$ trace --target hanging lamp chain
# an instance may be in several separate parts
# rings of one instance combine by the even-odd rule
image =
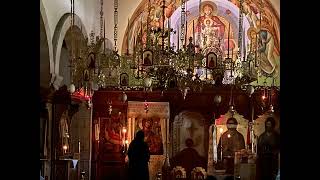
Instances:
[[[117,45],[118,29],[118,0],[114,0],[114,43],[115,51],[117,51]]]
[[[101,8],[100,13],[100,38],[103,38],[104,37],[103,32],[104,23],[103,18],[104,13],[103,12],[103,0],[100,0],[100,4]]]

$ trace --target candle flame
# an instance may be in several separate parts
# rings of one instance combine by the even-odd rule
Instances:
[[[224,132],[223,131],[223,128],[220,128],[220,133]]]

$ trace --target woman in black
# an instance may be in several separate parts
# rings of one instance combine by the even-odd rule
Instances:
[[[134,140],[130,143],[128,151],[129,165],[129,179],[149,180],[149,175],[148,164],[150,157],[149,149],[148,145],[144,141],[144,135],[143,131],[138,131]]]

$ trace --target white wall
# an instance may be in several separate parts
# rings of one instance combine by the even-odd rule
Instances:
[[[76,0],[75,3],[75,14],[79,16],[87,30],[87,33],[90,33],[93,29],[97,30],[94,32],[98,33],[99,28],[93,28],[100,23],[95,21],[98,20],[99,14],[100,11],[98,11],[99,7],[99,0]],[[48,20],[48,24],[52,39],[57,24],[62,16],[67,13],[70,13],[71,9],[71,1],[69,0],[40,0],[43,4]]]
[[[142,1],[143,0],[118,0],[119,4],[118,13],[118,33],[117,48],[119,49],[119,53],[121,53],[122,42],[126,28],[127,28],[128,18],[130,19],[134,12],[138,6]],[[114,36],[114,6],[113,4],[114,0],[110,0],[106,1],[106,0],[104,2],[104,9],[106,20],[106,38],[111,39],[114,46],[114,40],[113,42]]]

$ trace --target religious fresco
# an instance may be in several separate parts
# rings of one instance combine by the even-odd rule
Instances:
[[[102,133],[100,133],[100,139],[102,139],[100,142],[102,146],[101,146],[104,152],[121,152],[122,148],[124,144],[123,139],[124,139],[122,131],[123,127],[125,127],[125,118],[123,114],[121,113],[117,113],[119,114],[112,114],[111,117],[105,118],[101,118],[100,120]]]
[[[141,129],[145,134],[145,142],[149,145],[150,155],[165,155],[166,151],[166,134],[168,134],[168,121],[167,121],[169,114],[169,104],[166,102],[142,102],[128,101],[128,137],[129,141],[133,140],[136,133]],[[146,112],[146,103],[148,110]]]
[[[206,128],[204,123],[205,119],[204,118],[200,113],[187,111],[183,111],[176,115],[174,119],[174,129],[173,131],[174,135],[173,144],[174,154],[175,154],[181,151],[185,148],[187,147],[185,143],[186,139],[192,139],[194,144],[192,148],[194,148],[201,156],[205,157],[206,152],[205,151],[205,146],[206,148],[204,141],[205,137],[205,133],[204,129]]]
[[[198,42],[195,44],[199,44],[201,49],[205,49],[208,47],[216,46],[220,47],[219,46],[224,43],[220,43],[225,39],[225,34],[226,26],[220,19],[217,15],[217,8],[216,4],[212,3],[213,4],[206,3],[208,4],[203,5],[201,9],[201,15],[198,19],[196,31],[196,34],[201,38],[196,40]]]
[[[250,51],[257,50],[259,62],[259,67],[256,67],[260,75],[258,81],[253,82],[253,85],[263,85],[265,81],[269,85],[273,84],[279,86],[280,84],[280,19],[278,14],[269,0],[247,0],[242,2],[244,17],[249,23],[250,27],[246,29],[244,33],[246,41],[245,43],[247,55],[249,55]],[[230,20],[228,13],[235,13],[230,11],[218,14],[216,13],[224,8],[219,6],[223,0],[218,1],[202,1],[200,16],[192,14],[197,18],[189,18],[187,33],[189,37],[193,34],[193,23],[195,34],[196,44],[199,44],[202,50],[216,46],[222,50],[224,57],[226,57],[227,52],[226,50],[228,42],[227,38],[228,32],[228,25]],[[134,13],[130,20],[128,31],[124,37],[124,52],[128,45],[131,50],[136,41],[140,41],[142,31],[142,40],[145,45],[146,41],[146,35],[147,29],[155,30],[162,27],[163,16],[162,15],[162,0],[143,0]],[[237,40],[238,28],[231,26],[231,30],[229,44],[230,49],[235,49],[230,51],[230,55],[235,59],[238,45]],[[165,17],[166,22],[181,4],[181,0],[166,0]],[[233,4],[236,8],[240,5],[239,0],[225,0],[225,3],[229,6]],[[188,9],[197,7],[187,7],[186,12],[187,16],[191,16]],[[188,1],[193,3],[193,0]],[[174,25],[178,27],[181,25]]]
[[[246,33],[252,44],[256,44],[257,46],[258,55],[260,60],[260,73],[265,77],[272,77],[276,78],[276,84],[280,84],[280,25],[280,21],[278,16],[276,12],[269,1],[251,0],[243,2],[244,13],[249,21],[250,27]],[[259,84],[262,84],[263,80],[260,80]]]
[[[158,117],[138,117],[136,122],[135,125],[136,132],[140,130],[141,130],[144,132],[145,136],[145,142],[148,144],[151,156],[152,155],[162,155],[163,153],[163,147],[161,129],[160,118]]]

